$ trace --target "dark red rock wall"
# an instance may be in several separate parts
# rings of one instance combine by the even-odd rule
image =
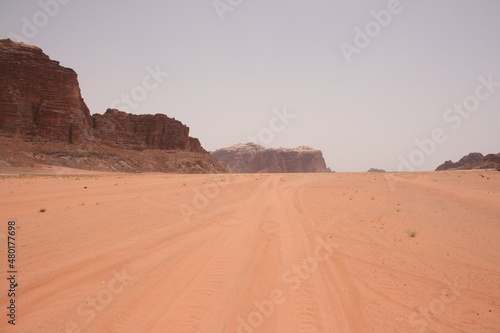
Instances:
[[[8,136],[29,139],[44,139],[74,143],[78,143],[91,137],[92,123],[90,113],[81,96],[76,73],[71,69],[60,66],[59,62],[51,60],[44,54],[40,48],[6,40],[0,40],[0,134]]]
[[[40,48],[7,40],[0,40],[0,135],[32,141],[40,140],[78,144],[84,142],[89,142],[127,149],[140,149],[183,150],[193,152],[205,152],[198,139],[189,137],[189,128],[180,122],[163,114],[149,115],[135,115],[111,109],[104,114],[91,115],[81,96],[77,75],[72,69],[61,67],[58,62],[51,60]]]
[[[92,117],[95,138],[104,144],[121,148],[140,149],[186,150],[187,151],[200,152],[204,151],[198,140],[189,137],[189,128],[178,121],[170,118],[163,114],[149,115],[138,115],[130,114],[113,109],[108,109],[103,115],[95,114]]]

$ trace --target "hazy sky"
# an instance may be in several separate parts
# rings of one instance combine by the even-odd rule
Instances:
[[[403,0],[399,1],[303,0],[168,0],[164,1],[72,0],[10,1],[0,0],[0,38],[12,37],[40,47],[52,58],[77,71],[83,96],[92,113],[103,113],[111,105],[135,113],[162,113],[180,120],[191,128],[191,136],[199,138],[205,149],[212,150],[255,139],[268,147],[292,147],[306,145],[322,150],[328,166],[337,171],[365,171],[372,167],[393,170],[401,169],[432,170],[447,159],[457,160],[468,152],[500,153],[500,0]]]

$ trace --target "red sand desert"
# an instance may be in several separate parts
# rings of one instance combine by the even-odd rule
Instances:
[[[366,173],[196,175],[156,174],[75,174],[55,168],[38,171],[47,175],[4,175],[0,177],[1,257],[1,332],[240,332],[500,332],[500,171],[470,171],[376,174]],[[15,220],[16,271],[15,326],[8,324],[7,233],[9,220]]]

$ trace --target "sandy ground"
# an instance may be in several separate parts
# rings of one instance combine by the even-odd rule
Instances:
[[[38,170],[51,175],[5,175],[0,177],[0,304],[2,332],[245,332],[500,332],[500,171],[468,171],[397,174],[261,174],[237,175],[91,174],[71,175],[68,170]],[[16,220],[16,326],[7,325],[8,316],[7,225],[9,220]]]

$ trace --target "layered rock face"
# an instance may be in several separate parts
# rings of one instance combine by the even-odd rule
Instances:
[[[178,150],[182,150],[194,152],[205,152],[201,146],[200,142],[196,139],[189,137],[189,128],[178,121],[170,118],[163,114],[149,115],[138,115],[130,114],[114,109],[108,109],[103,115],[97,114],[92,115],[92,119],[95,138],[106,145],[138,150],[147,149]]]
[[[54,163],[59,165],[103,170],[134,171],[160,171],[173,172],[177,169],[181,172],[228,172],[227,166],[214,159],[203,149],[198,139],[189,137],[189,128],[181,122],[162,114],[148,115],[134,115],[110,108],[103,114],[91,115],[81,95],[76,73],[71,69],[60,66],[59,62],[51,60],[40,48],[5,39],[0,41],[0,138],[4,141],[3,145],[15,145],[12,140],[21,140],[32,144],[16,144],[24,149],[25,160],[30,164],[39,162]],[[12,155],[7,161],[0,155],[0,164],[19,166],[20,160],[16,162],[14,146],[4,153]],[[142,160],[134,160],[127,150],[141,151],[159,150],[164,152],[144,152]],[[53,147],[58,150],[40,150],[38,143],[43,143],[45,147]],[[172,151],[186,154],[174,156]],[[116,150],[103,149],[110,146]]]
[[[500,168],[500,154],[489,154],[485,156],[480,153],[471,153],[461,158],[458,162],[447,161],[441,165],[436,168],[436,171],[451,170],[483,169]]]
[[[218,160],[225,162],[231,172],[238,173],[249,172],[247,170],[250,163],[256,156],[257,152],[261,151],[265,149],[263,146],[257,144],[251,143],[246,144],[240,144],[234,145],[230,147],[219,149],[211,153],[212,156]]]
[[[59,62],[51,60],[37,47],[15,42],[8,40],[0,40],[0,133],[7,136],[32,140],[43,139],[73,143],[78,143],[92,138],[92,123],[90,113],[81,96],[76,73],[71,69],[60,66]]]
[[[30,140],[41,140],[72,143],[93,142],[126,149],[147,149],[184,150],[194,152],[205,152],[197,139],[189,137],[189,128],[180,122],[163,114],[149,115],[134,115],[112,109],[107,110],[103,115],[97,114],[91,115],[81,96],[77,75],[72,69],[60,66],[59,62],[51,60],[40,48],[7,40],[0,40],[0,135]]]
[[[227,164],[231,172],[238,173],[256,173],[260,172],[277,173],[299,173],[322,172],[332,172],[327,168],[321,151],[308,147],[303,146],[292,149],[286,148],[266,148],[258,144],[252,143],[246,144],[239,144],[229,147],[217,150],[211,153],[213,157]]]

